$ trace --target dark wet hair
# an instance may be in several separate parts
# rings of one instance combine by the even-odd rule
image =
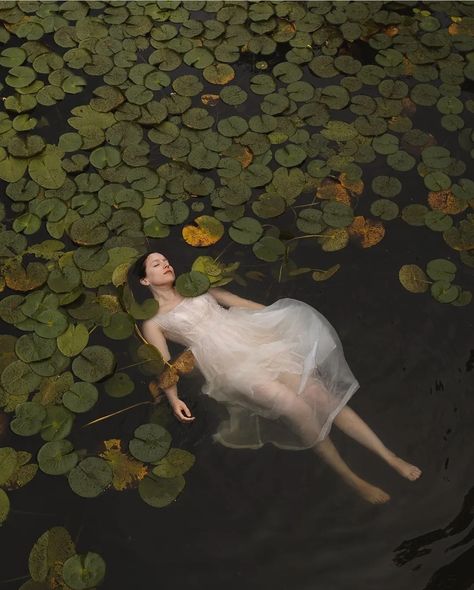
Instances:
[[[148,287],[140,283],[140,279],[146,277],[146,260],[150,254],[157,252],[158,250],[154,249],[146,252],[133,262],[127,274],[127,281],[136,299],[140,301],[150,297],[150,291]],[[173,286],[176,285],[174,281]]]
[[[130,269],[130,273],[138,280],[142,278],[145,278],[146,274],[146,261],[149,255],[155,252],[150,250],[138,258],[133,264]]]

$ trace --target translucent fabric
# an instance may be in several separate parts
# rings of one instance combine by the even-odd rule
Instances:
[[[167,313],[160,313],[152,318],[161,328],[165,337],[190,349],[205,380],[201,392],[224,404],[228,412],[228,418],[222,420],[213,436],[213,440],[231,448],[258,448],[268,442],[280,448],[294,450],[309,448],[326,437],[335,417],[359,386],[345,359],[341,342],[335,330],[324,316],[310,305],[295,299],[283,298],[261,309],[235,307],[223,308],[209,292],[199,296],[185,299]]]

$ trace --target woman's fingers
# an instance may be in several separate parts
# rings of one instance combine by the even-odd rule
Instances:
[[[177,407],[175,415],[178,419],[183,422],[187,422],[191,421],[195,419],[196,418],[192,416],[190,411],[186,404],[183,402]]]

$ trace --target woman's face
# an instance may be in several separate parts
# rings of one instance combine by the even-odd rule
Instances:
[[[139,280],[144,286],[153,285],[159,286],[173,283],[175,279],[175,275],[173,267],[169,263],[166,257],[159,253],[150,253],[145,261],[146,277]]]

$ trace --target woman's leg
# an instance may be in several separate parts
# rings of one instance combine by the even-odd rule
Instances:
[[[264,409],[269,409],[276,405],[282,418],[286,419],[305,444],[311,445],[317,439],[320,432],[320,426],[308,411],[308,407],[305,401],[297,396],[292,390],[279,381],[271,381],[254,386],[255,397]],[[312,445],[311,449],[317,454],[342,477],[344,481],[356,490],[363,498],[372,503],[383,503],[391,498],[387,493],[364,480],[353,472],[341,457],[333,443],[327,438]]]
[[[403,460],[388,449],[371,429],[350,407],[346,406],[339,413],[334,420],[334,424],[344,432],[358,442],[377,454],[404,477],[412,481],[418,479],[421,474],[421,470],[417,467]]]
[[[421,470],[417,467],[403,460],[388,449],[373,431],[360,417],[356,412],[346,405],[340,411],[334,420],[334,424],[346,434],[373,452],[378,455],[403,476],[412,481],[417,479],[421,474]],[[310,379],[305,389],[306,393],[310,393],[315,401],[323,407],[330,402],[330,395],[322,383],[314,379]],[[284,377],[287,383],[292,383],[293,388],[297,387],[299,380],[299,376],[286,373]]]

